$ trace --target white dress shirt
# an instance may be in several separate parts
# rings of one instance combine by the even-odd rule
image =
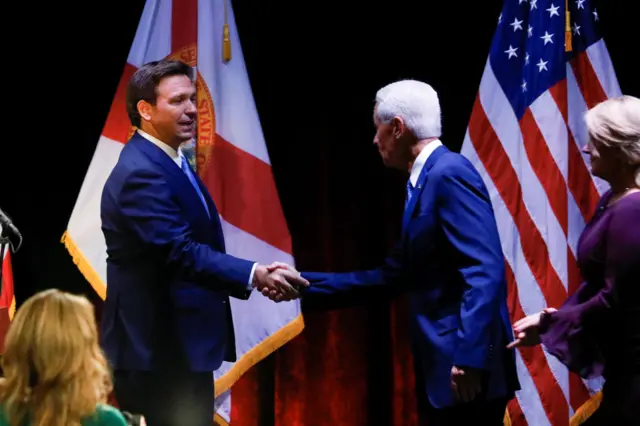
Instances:
[[[172,147],[151,135],[137,128],[137,132],[142,136],[160,148],[180,167],[181,165],[180,153]]]
[[[137,132],[142,136],[160,148],[178,165],[182,171],[181,163],[182,161],[181,157],[185,156],[184,155],[181,150],[176,151],[176,150],[167,144],[158,139],[151,135],[137,128]],[[248,283],[247,290],[251,291],[253,288],[252,284],[255,271],[258,264],[259,263],[255,262],[252,268],[249,279]]]
[[[413,164],[412,168],[410,172],[410,178],[411,185],[415,188],[418,178],[421,172],[429,157],[438,147],[442,146],[441,140],[436,139],[426,145],[419,154]]]

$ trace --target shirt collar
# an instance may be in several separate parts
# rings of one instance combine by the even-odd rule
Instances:
[[[173,148],[155,137],[145,132],[140,129],[137,129],[137,132],[142,136],[163,150],[168,156],[174,160],[177,160],[179,157],[178,151]]]
[[[414,162],[410,174],[410,181],[413,187],[415,187],[419,176],[430,155],[439,147],[442,145],[441,141],[438,139],[436,139],[426,145],[421,151]]]

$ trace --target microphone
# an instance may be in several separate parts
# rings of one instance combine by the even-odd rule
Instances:
[[[12,251],[14,253],[18,251],[22,244],[22,235],[12,222],[10,218],[0,209],[0,244],[4,244],[9,243]]]

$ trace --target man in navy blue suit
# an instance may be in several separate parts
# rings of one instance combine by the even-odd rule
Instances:
[[[381,267],[374,270],[345,273],[302,273],[312,286],[300,290],[303,298],[316,298],[337,293],[365,291],[373,286],[389,286],[410,292],[410,324],[420,407],[431,425],[502,425],[507,402],[519,387],[515,366],[514,352],[505,346],[514,339],[506,303],[507,292],[504,259],[490,199],[481,177],[466,158],[450,151],[441,142],[441,112],[437,93],[426,83],[408,80],[389,84],[377,93],[373,119],[377,130],[373,140],[386,166],[408,171],[407,196],[400,241]]]
[[[292,268],[269,271],[267,266],[226,254],[224,240],[217,210],[207,190],[188,164],[179,146],[195,137],[196,127],[196,91],[191,67],[179,61],[164,60],[147,64],[138,69],[129,82],[127,100],[129,118],[137,130],[124,148],[104,187],[101,203],[102,228],[107,246],[107,291],[102,320],[102,342],[115,376],[114,391],[120,409],[144,415],[149,426],[211,425],[214,413],[214,392],[213,371],[219,368],[222,362],[236,360],[234,333],[229,296],[247,300],[254,288],[273,294],[274,300],[290,300],[299,295],[297,289],[309,284]]]

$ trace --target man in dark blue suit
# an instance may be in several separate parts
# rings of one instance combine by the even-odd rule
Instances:
[[[296,289],[309,284],[292,268],[269,272],[266,266],[226,254],[223,235],[216,207],[197,174],[192,171],[179,147],[194,137],[196,128],[196,91],[191,67],[179,61],[164,60],[147,64],[138,69],[129,82],[127,97],[128,114],[137,131],[125,146],[104,187],[101,204],[102,227],[107,247],[107,290],[102,323],[103,346],[114,371],[116,400],[123,410],[144,415],[150,426],[211,425],[214,413],[214,392],[213,373],[224,361],[236,361],[233,323],[228,296],[247,300],[253,288],[273,292],[275,300],[289,300],[299,295]]]
[[[481,177],[466,158],[450,151],[440,142],[441,116],[438,95],[429,85],[415,81],[400,81],[381,89],[376,96],[374,119],[377,130],[374,141],[386,166],[410,172],[401,239],[382,266],[375,270],[346,273],[302,273],[312,285],[300,291],[304,299],[342,292],[355,292],[376,286],[389,286],[410,291],[410,323],[420,405],[431,425],[502,425],[507,402],[519,387],[515,366],[514,352],[505,348],[514,339],[506,303],[507,294],[504,259],[490,199]]]

